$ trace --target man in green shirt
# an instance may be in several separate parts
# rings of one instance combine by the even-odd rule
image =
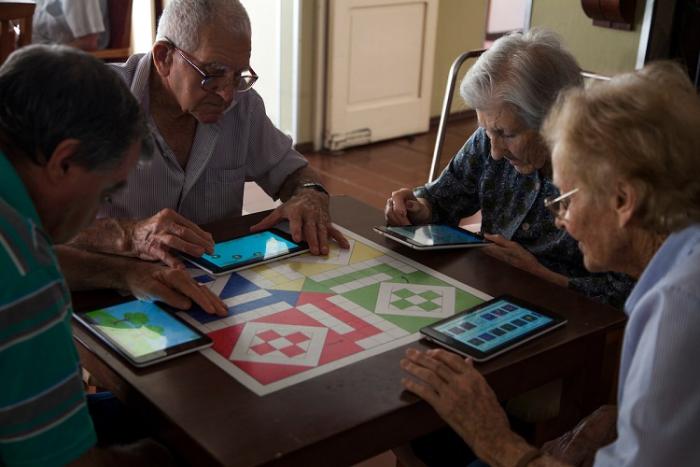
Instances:
[[[28,46],[13,54],[0,69],[0,315],[0,465],[60,465],[72,462],[88,465],[118,462],[148,461],[145,449],[93,449],[96,437],[84,395],[77,352],[73,343],[70,322],[72,311],[69,292],[53,252],[52,242],[65,242],[93,219],[100,202],[123,184],[143,153],[150,153],[150,141],[144,119],[130,91],[113,72],[89,55],[66,47]]]

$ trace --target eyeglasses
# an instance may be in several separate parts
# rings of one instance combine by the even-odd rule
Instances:
[[[579,188],[575,188],[557,197],[547,198],[544,201],[544,206],[553,214],[556,219],[561,219],[568,209],[571,201],[571,197],[579,191]]]
[[[250,67],[241,73],[229,72],[214,75],[208,74],[199,67],[187,53],[182,50],[170,41],[168,42],[190,66],[202,76],[200,85],[203,90],[211,92],[218,92],[232,85],[237,92],[245,92],[251,89],[259,77]]]

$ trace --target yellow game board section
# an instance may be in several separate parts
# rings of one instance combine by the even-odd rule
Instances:
[[[349,264],[352,264],[364,261],[384,255],[384,253],[369,247],[360,243],[361,242],[356,242],[353,250]]]
[[[303,275],[308,276],[312,276],[344,266],[342,265],[326,263],[289,263],[289,268]]]
[[[294,280],[280,283],[276,283],[274,287],[275,290],[296,291],[301,291],[305,282],[306,278],[302,278]]]

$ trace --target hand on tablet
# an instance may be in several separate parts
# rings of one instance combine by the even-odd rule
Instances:
[[[332,226],[328,205],[329,199],[328,195],[312,190],[301,190],[274,210],[260,222],[251,227],[251,232],[258,232],[272,227],[284,219],[289,221],[291,235],[294,241],[298,242],[303,240],[307,242],[311,253],[315,255],[327,255],[329,251],[328,243],[330,239],[334,239],[342,249],[349,248],[349,243],[342,233]]]
[[[498,452],[500,443],[512,436],[506,414],[499,404],[495,394],[481,374],[474,368],[471,359],[465,359],[453,353],[440,349],[433,349],[423,352],[413,349],[407,349],[405,358],[401,360],[401,368],[414,378],[405,378],[401,380],[404,388],[420,397],[430,404],[436,411],[472,448],[480,458],[489,452]]]
[[[125,281],[130,292],[138,299],[150,301],[158,300],[180,309],[189,309],[194,301],[208,313],[226,317],[228,313],[228,308],[219,297],[214,294],[207,288],[194,281],[186,271],[167,267],[151,263],[140,262],[136,263],[125,272]]]
[[[412,190],[407,188],[402,189],[392,192],[391,196],[387,201],[385,208],[385,217],[388,225],[393,225],[398,226],[402,225],[421,224],[429,223],[432,218],[432,214],[431,209],[426,200],[416,198]]]
[[[486,234],[483,236],[494,243],[482,250],[492,256],[513,266],[536,275],[544,279],[564,287],[568,286],[568,278],[549,269],[542,265],[533,254],[516,242],[507,240],[500,235]]]
[[[194,257],[199,257],[205,253],[212,253],[214,246],[213,236],[171,209],[163,209],[152,217],[129,224],[131,246],[130,250],[133,256],[148,260],[160,260],[169,266],[180,268],[185,267],[173,252],[177,251],[189,254]]]

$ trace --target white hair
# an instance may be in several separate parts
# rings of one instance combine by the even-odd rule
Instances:
[[[226,28],[232,35],[250,38],[251,32],[250,20],[244,7],[239,0],[170,0],[166,5],[159,20],[157,29],[156,40],[161,41],[168,39],[184,50],[192,52],[198,49],[201,30],[207,26],[214,25]]]
[[[514,105],[517,112],[527,126],[534,129],[539,128],[560,91],[565,88],[582,84],[581,70],[572,54],[563,47],[557,35],[550,31],[535,28],[525,33],[515,32],[502,37],[495,41],[492,47],[485,52],[469,70],[462,81],[460,90],[464,101],[474,109],[484,109],[498,102],[504,102]]]

